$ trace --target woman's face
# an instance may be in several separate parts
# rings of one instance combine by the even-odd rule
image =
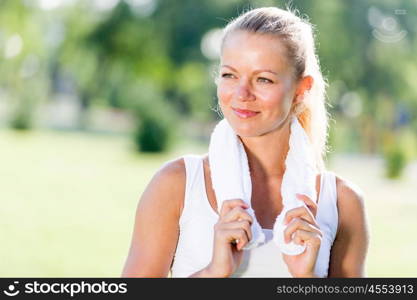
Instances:
[[[288,119],[295,92],[295,83],[293,77],[293,71],[288,62],[284,46],[278,38],[268,35],[255,34],[243,31],[237,31],[231,33],[226,39],[222,49],[219,76],[217,84],[217,94],[223,114],[237,134],[242,137],[250,137],[263,135],[282,127]]]

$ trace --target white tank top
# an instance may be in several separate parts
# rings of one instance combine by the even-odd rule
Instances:
[[[187,277],[205,267],[210,263],[212,256],[214,232],[214,226],[218,219],[218,215],[211,206],[207,197],[204,176],[203,157],[195,155],[186,155],[184,159],[186,171],[186,184],[183,210],[179,222],[180,231],[179,238],[171,269],[171,277]],[[316,220],[323,234],[315,269],[316,274],[321,277],[327,277],[331,249],[337,230],[338,220],[336,182],[334,173],[325,171],[321,177],[321,184]],[[266,237],[266,243],[251,250],[245,250],[241,265],[231,277],[292,277],[286,265],[278,248],[272,240],[272,230],[263,229]]]

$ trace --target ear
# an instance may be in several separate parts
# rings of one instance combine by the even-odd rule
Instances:
[[[312,76],[308,75],[302,78],[297,85],[296,91],[295,94],[293,101],[293,104],[297,104],[301,102],[303,99],[303,95],[310,90],[314,82],[314,80]]]

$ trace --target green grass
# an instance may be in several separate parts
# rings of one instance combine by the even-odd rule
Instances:
[[[119,277],[129,248],[135,211],[140,195],[154,173],[164,162],[187,153],[205,153],[204,148],[195,144],[185,143],[166,154],[136,154],[128,136],[110,136],[65,132],[37,131],[23,133],[2,129],[0,136],[0,277]],[[388,181],[382,178],[381,162],[366,158],[334,156],[330,168],[354,181],[364,190],[371,231],[371,245],[368,256],[367,275],[386,277],[417,276],[417,259],[413,258],[417,250],[417,202],[416,197],[417,175],[410,173],[401,181]]]
[[[38,276],[55,277],[53,276],[96,277],[120,276],[129,245],[136,206],[140,195],[154,173],[165,161],[180,155],[175,152],[160,155],[150,154],[135,155],[129,137],[107,136],[63,132],[33,132],[25,133],[2,130],[0,134],[0,203],[1,207],[0,212],[0,276],[21,277]]]

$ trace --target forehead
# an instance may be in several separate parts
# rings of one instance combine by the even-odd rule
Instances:
[[[237,67],[247,65],[253,68],[266,68],[273,69],[279,72],[289,71],[289,64],[286,49],[284,44],[280,38],[269,34],[264,34],[252,33],[244,31],[234,31],[227,35],[222,48],[221,55],[222,64],[231,65]]]

